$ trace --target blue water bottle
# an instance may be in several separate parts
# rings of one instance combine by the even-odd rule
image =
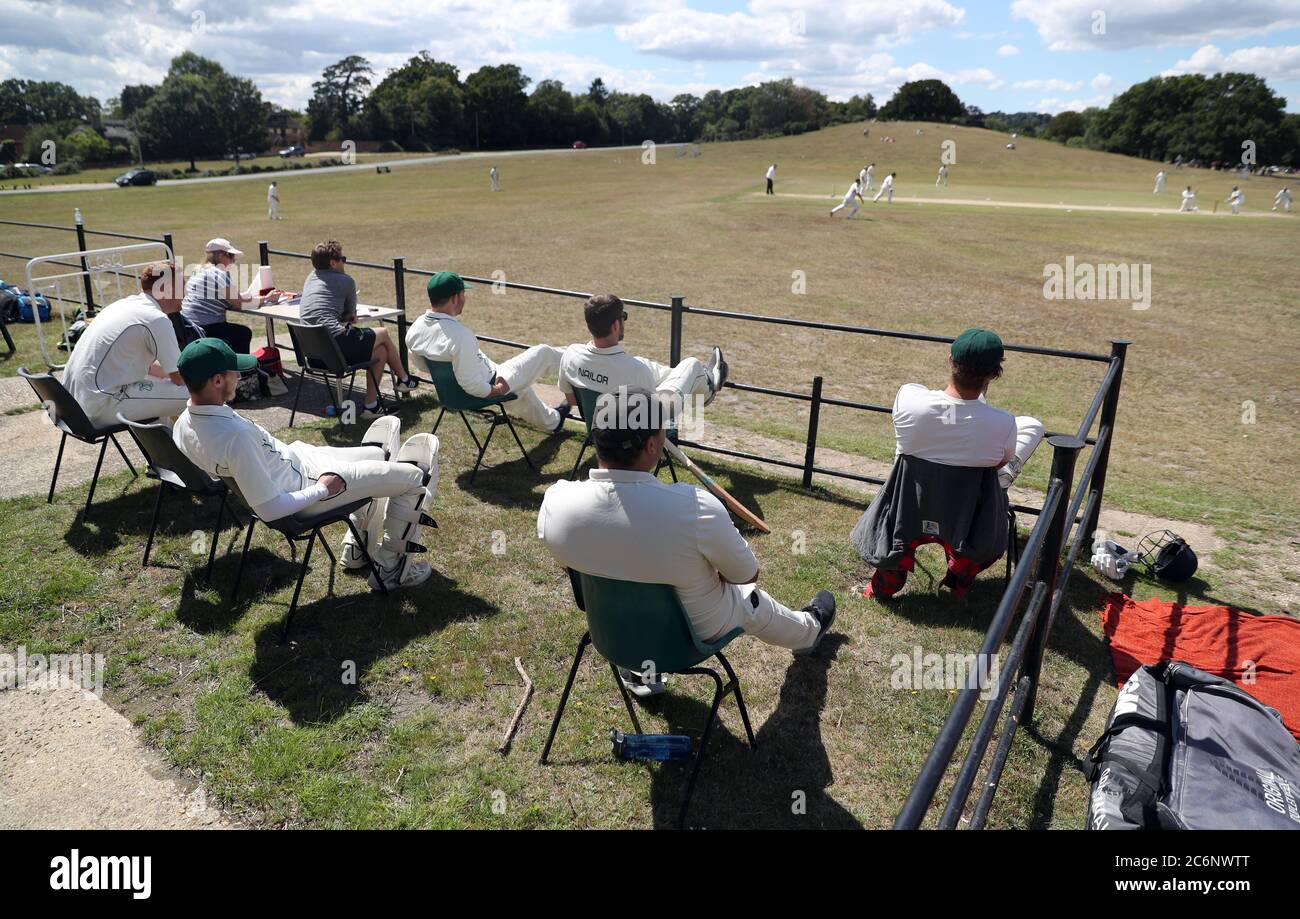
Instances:
[[[610,735],[615,758],[626,761],[687,761],[691,755],[691,738],[685,735],[659,734],[627,734],[611,728]]]

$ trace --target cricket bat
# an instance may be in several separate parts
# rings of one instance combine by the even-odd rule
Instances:
[[[763,533],[770,533],[770,529],[763,520],[751,512],[712,479],[682,452],[678,446],[665,439],[664,447],[672,458],[686,468],[703,484],[705,488],[722,502],[731,513]]]

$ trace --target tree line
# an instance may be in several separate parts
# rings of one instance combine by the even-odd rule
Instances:
[[[1071,145],[1162,160],[1240,161],[1247,140],[1259,164],[1300,165],[1300,115],[1285,113],[1285,100],[1256,75],[1237,73],[1157,77],[1129,88],[1106,107],[1057,114],[985,112],[964,102],[940,79],[905,82],[880,109],[869,93],[839,103],[788,78],[702,95],[680,94],[663,103],[648,95],[612,90],[598,77],[582,91],[572,92],[556,79],[534,83],[516,64],[486,65],[462,77],[459,67],[422,52],[380,77],[366,58],[353,54],[323,69],[304,113],[288,113],[304,122],[312,142],[379,141],[383,150],[427,151],[567,146],[576,141],[600,145],[732,140],[801,133],[831,125],[873,119],[947,122],[1041,137]],[[64,153],[90,162],[122,155],[84,126],[103,117],[125,118],[139,138],[139,158],[184,160],[252,154],[269,148],[268,107],[255,84],[190,51],[175,57],[160,85],[128,85],[105,106],[62,83],[16,80],[0,81],[0,123],[38,124],[27,143],[28,158],[47,138],[63,144]]]

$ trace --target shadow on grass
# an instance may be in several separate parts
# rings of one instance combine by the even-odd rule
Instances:
[[[138,540],[141,559],[158,494],[158,480],[141,475],[139,480],[145,487],[131,490],[132,479],[128,475],[120,491],[108,500],[98,500],[105,483],[101,480],[89,518],[79,512],[71,522],[65,534],[65,542],[80,555],[91,557],[103,556],[120,547],[126,535]],[[159,541],[171,537],[191,537],[195,531],[204,531],[209,538],[215,524],[219,498],[196,498],[194,493],[169,489],[164,497],[155,538],[154,553],[158,551]],[[222,525],[227,528],[231,526],[229,501]],[[156,558],[151,554],[151,567]]]
[[[233,602],[230,596],[239,562],[243,530],[234,531],[234,551],[217,556],[210,582],[202,580],[207,561],[195,565],[185,576],[176,613],[178,621],[201,634],[229,632],[251,605],[295,582],[299,568],[297,563],[269,549],[258,546],[251,547],[246,559],[238,595]]]
[[[387,596],[371,592],[300,601],[288,642],[281,645],[282,616],[259,630],[255,640],[255,659],[249,674],[254,682],[272,701],[284,707],[296,726],[334,721],[355,706],[372,700],[360,686],[361,678],[374,663],[396,653],[416,639],[436,632],[459,619],[482,619],[500,612],[495,605],[459,589],[457,582],[436,572],[418,588],[394,591]],[[361,576],[339,571],[339,578]]]
[[[516,422],[516,427],[528,451],[529,458],[538,471],[529,468],[505,425],[499,425],[476,476],[471,485],[472,463],[477,451],[460,421],[448,414],[439,430],[445,433],[449,423],[458,425],[460,438],[465,443],[459,444],[458,459],[464,465],[455,472],[455,481],[458,488],[473,495],[477,499],[500,507],[536,511],[540,508],[541,496],[535,492],[538,484],[547,486],[566,477],[571,470],[571,465],[553,463],[570,437],[539,435]],[[481,423],[475,429],[481,441],[484,436]],[[540,437],[540,441],[530,444],[529,433]]]
[[[687,826],[716,828],[859,829],[862,824],[827,792],[835,781],[820,733],[820,716],[827,697],[827,675],[847,637],[837,633],[828,635],[815,655],[791,659],[775,710],[756,731],[756,748],[749,749],[734,698],[724,698],[712,733],[687,817]],[[653,767],[651,797],[655,828],[676,828],[690,765]],[[697,747],[710,705],[694,697],[675,691],[664,699],[663,712],[671,733],[691,733]],[[694,677],[689,685],[706,685],[712,691],[711,681]],[[743,693],[746,675],[738,671]],[[680,686],[689,678],[676,677]]]

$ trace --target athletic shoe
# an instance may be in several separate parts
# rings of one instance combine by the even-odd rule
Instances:
[[[620,679],[625,689],[638,700],[643,701],[666,691],[666,687],[661,679],[648,683],[643,681],[639,673],[619,666],[618,670]]]
[[[409,394],[419,387],[419,380],[409,375],[405,381],[394,381],[394,390],[399,394]]]
[[[380,566],[379,570],[385,587],[390,590],[408,587],[414,587],[427,581],[432,576],[432,569],[429,563],[422,561],[413,561],[407,560],[404,566],[400,564],[390,567]],[[371,591],[376,591],[380,589],[373,571],[368,580]],[[402,570],[399,578],[398,571],[400,566]]]
[[[820,624],[820,629],[816,639],[810,647],[793,651],[795,656],[808,656],[815,652],[832,625],[836,615],[836,603],[834,597],[829,591],[821,590],[803,610],[813,614]]]
[[[372,406],[369,405],[363,406],[361,414],[362,419],[375,419],[389,414],[381,399]]]
[[[349,537],[345,542],[340,558],[340,565],[347,570],[356,570],[367,567],[367,562],[361,550],[361,546],[352,539]]]
[[[569,418],[572,407],[567,401],[553,408],[560,416],[558,422],[550,433],[555,434],[561,433],[564,428],[566,420]]]
[[[723,357],[721,350],[715,346],[706,365],[709,380],[710,392],[705,404],[710,404],[724,386],[729,374],[729,366]]]

